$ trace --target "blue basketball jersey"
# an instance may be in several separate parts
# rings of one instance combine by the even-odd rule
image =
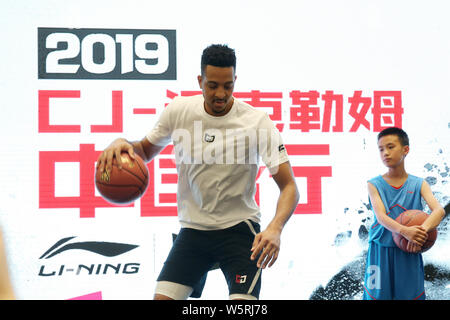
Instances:
[[[396,188],[388,184],[381,175],[380,175],[368,181],[376,187],[379,193],[386,210],[387,215],[394,220],[398,217],[398,215],[407,210],[423,210],[423,207],[421,199],[421,190],[423,179],[409,174],[408,177],[404,184],[400,187]],[[369,231],[369,242],[373,241],[381,246],[390,247],[396,247],[392,237],[392,232],[383,227],[379,222],[378,222],[374,211],[374,222]]]

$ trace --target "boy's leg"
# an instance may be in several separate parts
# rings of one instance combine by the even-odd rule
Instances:
[[[392,280],[392,276],[390,264],[391,258],[391,248],[381,246],[373,242],[370,242],[366,262],[366,268],[364,280],[363,297],[364,300],[392,300],[393,298],[391,287]]]
[[[394,248],[394,268],[395,272],[394,283],[394,299],[401,300],[425,300],[424,279],[424,270],[422,256],[421,254],[405,252],[397,248]]]

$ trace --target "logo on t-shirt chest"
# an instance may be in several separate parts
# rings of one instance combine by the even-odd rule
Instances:
[[[215,137],[215,135],[211,135],[207,133],[205,133],[204,137],[204,141],[207,142],[211,143],[212,142],[214,141]]]

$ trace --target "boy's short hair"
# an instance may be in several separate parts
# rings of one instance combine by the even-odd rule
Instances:
[[[234,49],[229,48],[227,45],[213,44],[204,49],[201,59],[201,73],[203,76],[207,65],[210,65],[218,67],[233,67],[236,71],[236,58]]]
[[[400,128],[394,127],[390,127],[381,131],[378,135],[378,140],[383,137],[389,135],[393,135],[397,136],[402,146],[409,146],[409,138],[406,132]]]

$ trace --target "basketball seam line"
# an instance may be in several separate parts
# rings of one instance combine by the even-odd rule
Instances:
[[[145,181],[146,180],[143,180],[138,176],[131,171],[124,167],[121,167],[123,168],[121,169],[126,171],[137,178],[138,179],[139,179],[142,184],[146,184]],[[146,181],[148,179],[147,177]]]

